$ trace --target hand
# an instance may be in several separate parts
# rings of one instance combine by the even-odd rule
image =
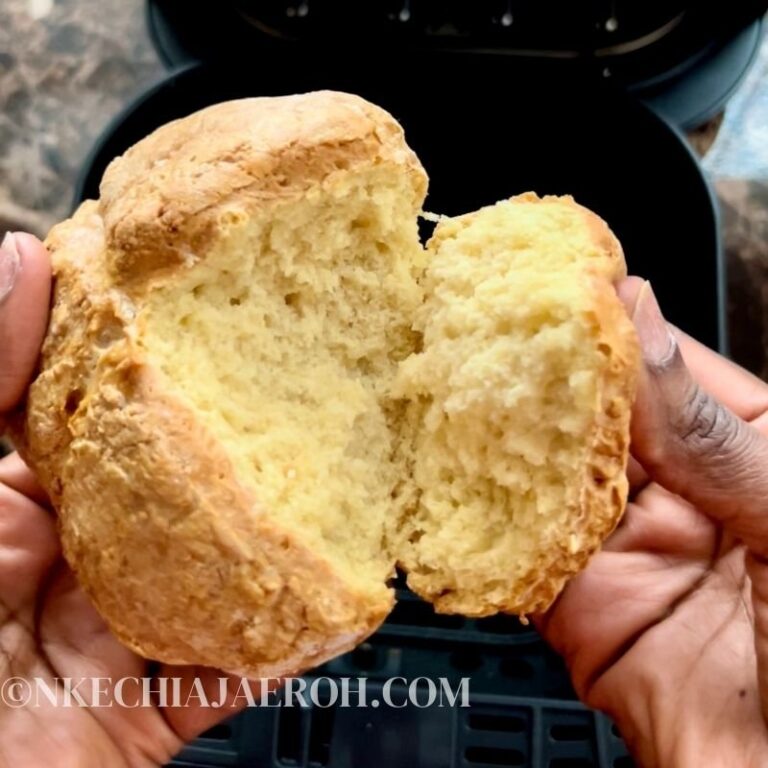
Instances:
[[[149,663],[119,644],[88,601],[62,557],[54,515],[47,507],[44,493],[16,454],[0,460],[0,688],[6,700],[0,702],[0,765],[76,767],[163,766],[188,740],[238,710],[231,704],[240,687],[240,679],[230,678],[228,699],[220,709],[198,707],[199,698],[185,708],[121,707],[92,708],[54,705],[41,695],[38,706],[10,707],[6,698],[24,691],[19,682],[41,678],[53,689],[62,689],[61,679],[142,677],[150,675]],[[18,234],[6,239],[0,252],[0,417],[18,403],[32,374],[46,326],[50,289],[50,266],[44,246],[30,235]],[[185,701],[195,677],[200,678],[210,701],[219,701],[219,670],[160,665],[156,675],[181,678],[181,701]],[[259,696],[255,682],[250,689]],[[138,685],[134,690],[138,702]]]
[[[648,283],[630,277],[618,290],[637,326],[645,363],[633,415],[630,501],[621,525],[584,572],[574,579],[548,613],[536,620],[540,630],[568,662],[577,692],[585,702],[612,715],[639,762],[644,768],[729,768],[768,765],[768,420],[768,385],[665,324]]]

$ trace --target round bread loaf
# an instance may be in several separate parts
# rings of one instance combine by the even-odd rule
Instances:
[[[115,634],[138,653],[167,662],[203,664],[258,678],[299,672],[352,647],[376,629],[394,605],[389,580],[398,564],[409,572],[409,585],[441,610],[476,615],[544,610],[615,525],[625,505],[629,415],[638,364],[635,333],[611,287],[625,269],[619,244],[602,221],[567,198],[520,197],[440,224],[426,250],[419,243],[417,220],[426,192],[426,175],[391,115],[353,95],[325,93],[224,103],[163,127],[113,162],[104,176],[99,202],[89,201],[48,236],[56,278],[54,305],[39,371],[13,427],[20,453],[38,475],[59,514],[65,557]]]

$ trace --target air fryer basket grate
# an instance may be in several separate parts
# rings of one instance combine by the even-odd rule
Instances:
[[[563,663],[532,628],[507,615],[476,620],[436,615],[431,607],[402,588],[398,590],[399,606],[380,630],[368,642],[314,671],[307,681],[319,680],[320,706],[252,708],[209,731],[186,748],[171,765],[199,768],[217,766],[284,768],[486,768],[517,766],[532,768],[630,768],[634,765],[616,729],[607,718],[578,704]],[[367,678],[366,700],[382,700],[384,682],[388,677],[411,681],[421,678],[445,678],[454,691],[464,677],[469,679],[469,707],[443,706],[370,709],[330,706],[324,678]],[[406,682],[393,684],[393,700],[404,701]]]
[[[635,765],[613,724],[604,716],[586,709],[576,702],[472,694],[470,708],[419,709],[404,716],[401,710],[392,710],[372,728],[367,710],[303,707],[248,711],[207,733],[186,748],[171,765],[181,767],[241,766],[248,768],[389,768],[402,765],[410,768],[494,768],[498,766],[517,766],[531,768],[631,768]],[[375,687],[369,687],[370,696],[376,696]]]

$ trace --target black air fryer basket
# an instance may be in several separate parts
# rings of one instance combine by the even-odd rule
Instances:
[[[155,42],[172,73],[128,108],[105,133],[87,163],[75,199],[96,197],[106,163],[159,125],[212,103],[241,96],[276,95],[328,88],[355,92],[388,109],[400,122],[431,178],[427,210],[454,215],[526,190],[572,195],[608,220],[625,247],[630,271],[650,279],[669,319],[710,346],[725,351],[724,288],[717,206],[697,161],[680,132],[716,114],[747,70],[759,43],[764,3],[741,2],[731,9],[673,1],[591,2],[500,0],[366,0],[362,2],[247,0],[190,3],[179,0],[150,0],[147,16]],[[469,679],[470,707],[343,708],[338,705],[290,708],[252,708],[209,731],[182,752],[172,765],[277,768],[492,768],[500,765],[539,768],[630,768],[633,764],[614,725],[577,702],[564,665],[531,628],[506,615],[477,620],[438,615],[397,581],[398,604],[382,628],[367,643],[315,670],[309,678],[367,678],[369,701],[387,679],[445,678],[455,688],[463,677]]]

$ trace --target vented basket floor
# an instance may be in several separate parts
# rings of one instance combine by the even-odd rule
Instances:
[[[534,629],[507,615],[475,620],[435,614],[430,606],[403,589],[398,590],[398,605],[384,626],[365,644],[317,669],[307,678],[367,677],[367,700],[381,699],[386,678],[445,678],[455,691],[462,678],[469,678],[469,707],[452,706],[355,708],[331,707],[251,708],[208,732],[184,749],[171,766],[194,768],[233,766],[240,768],[497,768],[502,765],[535,768],[630,768],[634,765],[615,727],[607,718],[577,703],[562,660],[546,646]],[[404,700],[405,682],[392,685],[393,699]]]

